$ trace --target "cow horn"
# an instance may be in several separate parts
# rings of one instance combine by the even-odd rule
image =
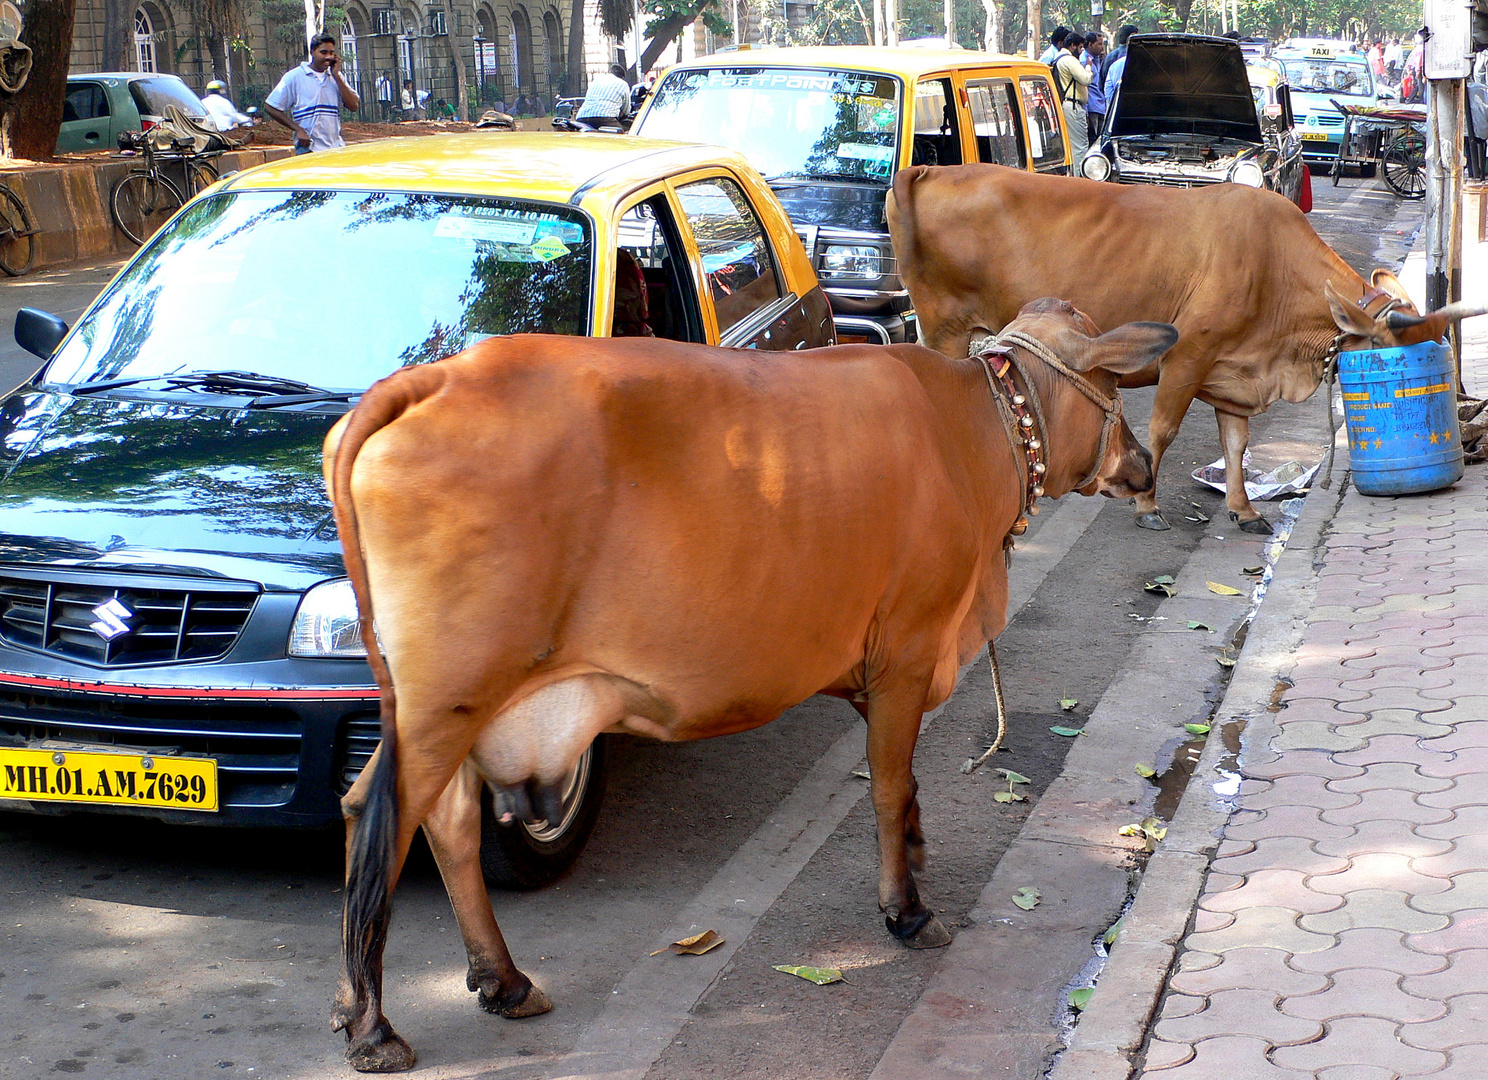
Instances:
[[[1458,301],[1438,309],[1433,315],[1445,318],[1452,321],[1488,314],[1488,306],[1479,305]]]
[[[1389,329],[1398,331],[1417,326],[1425,321],[1425,317],[1415,314],[1392,309],[1386,316],[1386,324]]]

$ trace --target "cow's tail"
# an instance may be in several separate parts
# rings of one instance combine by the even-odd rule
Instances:
[[[369,438],[438,390],[445,380],[442,369],[421,367],[404,370],[373,385],[349,415],[326,471],[334,517],[342,544],[345,567],[357,600],[360,626],[369,664],[380,691],[381,744],[348,847],[346,888],[343,921],[343,953],[353,1002],[362,1007],[380,995],[382,958],[388,932],[398,829],[396,699],[392,678],[377,641],[371,595],[351,487],[352,472],[359,452]]]

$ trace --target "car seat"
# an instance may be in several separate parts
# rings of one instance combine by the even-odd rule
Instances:
[[[650,323],[650,318],[647,283],[641,266],[634,254],[625,248],[618,248],[617,255],[614,295],[614,309],[611,334],[615,337],[654,337],[655,333]]]

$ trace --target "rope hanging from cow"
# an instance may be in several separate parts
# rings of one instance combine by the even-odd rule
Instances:
[[[1334,336],[1324,357],[1325,406],[1328,414],[1330,436],[1326,453],[1324,471],[1320,486],[1323,490],[1330,490],[1335,457],[1336,439],[1339,425],[1333,402],[1339,356],[1344,344],[1352,335],[1343,330]],[[1386,303],[1373,317],[1381,320],[1407,302],[1381,289],[1373,288],[1366,292],[1357,303],[1360,309],[1367,311],[1369,304],[1382,297],[1389,297]]]

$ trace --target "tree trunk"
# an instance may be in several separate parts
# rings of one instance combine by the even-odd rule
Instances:
[[[1042,19],[1041,0],[1027,0],[1027,51],[1030,58],[1037,58],[1041,52],[1042,28]]]
[[[1193,4],[1193,0],[1174,0],[1174,11],[1180,22],[1180,32],[1187,32],[1188,25]]]
[[[997,0],[983,0],[985,12],[985,26],[983,48],[989,52],[1000,53],[1003,48],[1003,38],[1001,13]]]
[[[567,84],[565,91],[568,96],[576,96],[582,92],[585,85],[584,50],[585,0],[573,0],[571,7],[568,43],[567,68]]]
[[[27,81],[17,95],[0,100],[0,156],[44,161],[54,157],[63,112],[76,0],[30,0],[20,41],[32,49],[33,64]]]
[[[674,13],[657,22],[648,24],[646,29],[652,36],[636,66],[636,71],[642,73],[649,71],[668,46],[690,25],[695,21],[709,0],[696,0],[686,13]]]
[[[132,46],[134,33],[134,13],[136,6],[133,0],[103,0],[103,25],[101,69],[105,71],[126,71],[133,70]]]

